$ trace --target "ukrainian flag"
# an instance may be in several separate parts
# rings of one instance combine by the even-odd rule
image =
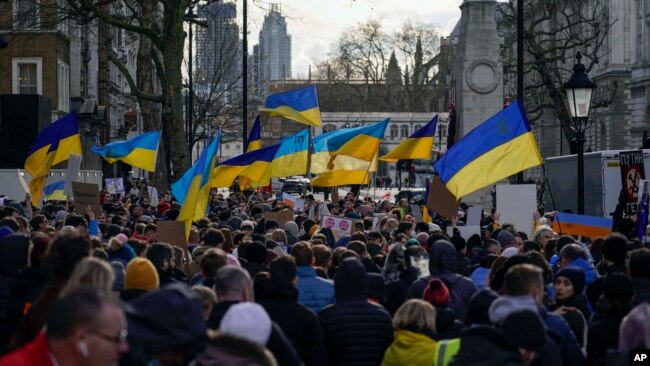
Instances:
[[[443,155],[441,159],[434,166],[440,177],[452,194],[459,198],[507,177],[529,168],[542,164],[542,159],[529,123],[521,105],[518,100],[472,130]]]
[[[221,136],[221,131],[219,131],[212,142],[204,149],[199,158],[189,170],[185,172],[182,178],[172,186],[172,191],[177,192],[182,191],[187,193],[183,197],[181,210],[176,221],[183,221],[185,225],[185,233],[187,238],[189,235],[192,221],[198,220],[204,217],[208,202],[211,185],[211,181],[214,170],[214,166],[217,160],[217,154]]]
[[[267,113],[271,116],[279,116],[312,126],[321,127],[321,119],[317,93],[315,85],[310,86],[300,89],[269,95],[266,100],[263,108],[259,110]]]
[[[43,188],[43,192],[46,197],[46,201],[47,200],[67,201],[67,196],[64,192],[65,181],[63,180],[47,185]]]
[[[245,150],[247,152],[253,151],[261,148],[261,130],[260,119],[259,114],[256,118],[247,141],[247,146]]]
[[[370,181],[370,172],[376,171],[377,162],[376,157],[371,163],[354,157],[343,155],[339,155],[334,158],[332,169],[328,169],[328,164],[331,158],[327,142],[331,138],[346,133],[347,129],[340,129],[323,134],[313,139],[314,152],[311,156],[311,160],[310,171],[315,174],[319,174],[319,176],[311,180],[311,186],[325,187],[354,184],[368,184]]]
[[[606,218],[582,215],[561,213],[557,212],[555,215],[553,226],[553,230],[561,234],[584,236],[593,238],[602,237],[612,232],[613,220],[610,218]]]
[[[25,170],[30,174],[32,178],[28,185],[32,196],[32,204],[39,206],[43,189],[51,168],[53,166],[68,159],[71,154],[82,154],[80,138],[75,114],[69,114],[48,125],[37,137],[34,144],[30,150],[25,165]]]
[[[217,164],[212,177],[211,186],[221,188],[230,187],[235,179],[240,176],[244,176],[248,182],[262,182],[270,178],[270,166],[281,144],[276,144],[270,146],[242,154]]]
[[[307,173],[308,167],[308,153],[310,130],[305,129],[296,133],[281,140],[280,145],[271,165],[271,177],[286,177],[294,175],[302,175]]]
[[[387,154],[379,158],[379,160],[390,162],[396,162],[401,159],[405,160],[422,159],[429,160],[431,157],[431,150],[438,120],[437,114],[431,121],[410,136]]]
[[[132,166],[152,172],[155,170],[156,158],[161,134],[159,130],[141,134],[125,141],[121,141],[110,143],[101,147],[92,146],[91,151],[103,157],[107,162],[111,164],[117,161],[122,161]]]
[[[346,155],[370,162],[375,158],[380,144],[384,136],[385,130],[390,120],[389,118],[380,122],[370,125],[347,129],[342,129],[340,133],[333,135],[327,139],[327,148],[331,157],[328,166],[331,170],[334,158],[339,155]]]

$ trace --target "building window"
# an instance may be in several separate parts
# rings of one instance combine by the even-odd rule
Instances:
[[[40,19],[40,2],[37,0],[14,0],[13,15],[13,21],[14,29],[16,30],[35,29],[39,27]]]
[[[415,132],[420,130],[422,127],[422,126],[418,124],[419,125],[415,125],[414,132],[415,134]]]
[[[397,139],[398,135],[398,126],[394,125],[391,125],[390,128],[390,137],[392,140]]]
[[[323,132],[330,132],[336,130],[336,126],[332,124],[327,124],[323,126]]]
[[[401,138],[407,138],[409,135],[409,126],[407,125],[402,125],[401,128]]]
[[[58,70],[58,92],[57,96],[58,102],[58,109],[63,112],[69,112],[69,94],[70,90],[69,75],[69,66],[64,62],[60,60],[57,60]]]
[[[42,94],[42,58],[14,58],[12,61],[12,94]]]

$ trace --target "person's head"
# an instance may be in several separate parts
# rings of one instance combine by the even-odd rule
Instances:
[[[215,279],[215,290],[219,302],[228,301],[254,301],[253,284],[251,278],[247,271],[239,267],[227,265],[218,270]]]
[[[346,259],[342,259],[334,277],[335,298],[337,302],[360,300],[366,300],[369,292],[369,281],[364,265],[356,258],[348,258]]]
[[[543,247],[541,248],[545,248],[547,242],[553,238],[553,232],[552,228],[546,225],[540,225],[535,231],[533,235],[533,239],[539,243]]]
[[[205,351],[199,355],[194,361],[194,366],[209,366],[225,364],[232,359],[242,360],[242,364],[262,366],[276,366],[278,365],[274,356],[268,349],[251,341],[220,332],[216,331],[208,330],[209,343]]]
[[[143,231],[143,235],[146,241],[150,243],[156,242],[157,238],[157,226],[154,224],[149,224],[147,225],[146,225]]]
[[[507,230],[502,229],[499,232],[496,239],[500,244],[503,250],[504,249],[517,246],[516,245],[516,241],[515,237],[512,233]]]
[[[85,257],[76,266],[66,285],[61,293],[62,296],[79,287],[89,287],[95,289],[103,295],[108,296],[111,294],[115,277],[114,271],[108,263],[108,262],[92,257]]]
[[[404,250],[404,259],[403,264],[405,269],[413,268],[417,270],[418,274],[418,277],[426,277],[429,273],[429,258],[428,254],[425,249],[419,246],[410,246]]]
[[[497,255],[498,257],[501,253],[501,249],[502,251],[501,245],[499,242],[493,239],[487,239],[484,244],[484,248],[488,253]]]
[[[55,277],[60,278],[68,278],[74,270],[77,264],[84,258],[90,256],[90,243],[86,238],[76,233],[71,233],[67,234],[63,234],[55,238],[50,247],[49,258],[52,263]]]
[[[213,307],[217,302],[217,298],[215,292],[210,288],[202,285],[192,286],[192,290],[198,294],[201,299],[202,304],[203,308],[203,315],[204,319],[208,319],[211,313]]]
[[[213,228],[211,228],[206,230],[202,237],[202,241],[204,245],[211,247],[218,247],[226,240],[220,230]]]
[[[393,318],[393,325],[396,330],[408,330],[426,334],[436,334],[436,308],[428,302],[420,299],[412,299],[405,302],[396,312]]]
[[[628,264],[628,273],[631,278],[636,279],[641,278],[646,279],[650,279],[650,250],[646,249],[638,249],[631,252]]]
[[[125,273],[125,285],[124,283],[125,290],[139,290],[152,291],[158,289],[160,284],[158,273],[151,261],[145,258],[137,257],[130,261],[127,265]]]
[[[170,244],[164,243],[153,243],[147,251],[147,259],[149,259],[159,273],[165,272],[171,269],[171,263],[173,255],[173,250]]]
[[[546,342],[546,332],[544,324],[537,313],[527,309],[517,310],[509,314],[500,325],[500,331],[513,345],[517,347],[525,365],[529,365],[533,362],[543,349]]]
[[[222,250],[218,248],[209,248],[203,255],[200,260],[200,266],[202,274],[206,278],[213,279],[219,269],[227,264],[227,257],[226,253]]]
[[[587,260],[587,254],[585,250],[578,244],[566,244],[561,250],[559,254],[560,260],[560,268],[568,265],[579,259]]]
[[[434,277],[430,280],[425,289],[421,298],[426,301],[439,308],[444,308],[448,307],[450,299],[450,292],[448,288],[442,280]]]
[[[544,294],[544,284],[541,269],[531,264],[519,264],[509,268],[504,277],[503,287],[504,293],[509,296],[531,296],[541,305]]]
[[[608,234],[603,243],[601,250],[606,264],[609,265],[617,263],[624,263],[626,259],[627,253],[628,242],[626,238],[621,235],[616,233]]]
[[[325,245],[320,244],[318,245],[314,245],[312,249],[314,257],[314,266],[321,267],[326,269],[331,266],[331,260],[332,256],[331,249]]]
[[[295,283],[297,276],[297,268],[296,263],[294,258],[289,256],[282,256],[273,260],[269,266],[271,279],[283,283],[289,282],[290,283]]]
[[[556,300],[565,300],[575,295],[583,294],[582,293],[585,287],[586,277],[584,270],[578,267],[564,267],[559,270],[555,276],[554,285],[556,292]]]
[[[45,216],[40,214],[36,214],[38,215],[34,215],[30,221],[30,226],[33,232],[34,231],[42,231],[48,224],[48,222]]]
[[[500,296],[495,292],[488,288],[484,288],[473,294],[467,306],[467,315],[464,323],[468,326],[478,324],[490,324],[489,311],[491,304]]]
[[[262,306],[253,302],[241,302],[231,306],[224,315],[219,326],[219,331],[224,333],[251,341],[261,346],[266,345],[271,335],[272,329],[272,322],[268,314]]]
[[[348,250],[351,250],[358,254],[361,258],[365,258],[367,255],[367,251],[366,244],[361,241],[355,240],[350,242],[348,245]]]
[[[265,263],[267,256],[267,251],[266,247],[261,241],[255,241],[251,243],[246,247],[246,258],[249,263],[254,263],[261,264]]]
[[[265,234],[266,233],[271,233],[280,228],[280,227],[278,223],[276,220],[268,219],[270,220],[265,220],[264,227]]]
[[[281,229],[277,229],[272,232],[271,236],[271,240],[286,246],[288,243],[287,236],[285,231]]]
[[[53,304],[46,323],[46,335],[50,343],[50,348],[60,365],[113,365],[117,363],[121,355],[129,350],[127,339],[127,323],[121,305],[93,289],[85,287],[80,287],[69,292]]]
[[[312,266],[314,258],[313,251],[311,247],[308,243],[304,242],[299,242],[292,246],[291,251],[291,256],[295,257],[297,267],[306,266]]]

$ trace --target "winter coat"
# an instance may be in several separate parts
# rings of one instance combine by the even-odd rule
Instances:
[[[644,278],[633,278],[632,281],[633,287],[635,291],[635,295],[633,301],[633,307],[640,304],[644,302],[650,303],[650,279]]]
[[[459,338],[461,335],[464,328],[464,324],[460,321],[450,309],[446,308],[436,307],[436,328],[437,340],[441,340]]]
[[[256,301],[263,306],[273,321],[278,324],[292,343],[298,355],[306,366],[317,365],[327,365],[327,354],[321,328],[315,313],[304,306],[297,303],[298,291],[291,283],[283,283],[272,279],[262,284],[255,293]]]
[[[338,302],[323,309],[318,315],[325,338],[329,364],[333,366],[341,365],[362,366],[375,366],[381,363],[384,353],[393,341],[393,329],[391,317],[388,312],[379,305],[362,300],[351,300]]]
[[[107,252],[109,258],[109,262],[114,261],[119,261],[123,263],[125,267],[132,259],[136,257],[135,251],[133,249],[129,244],[126,243],[117,250],[109,249]]]
[[[41,332],[36,338],[36,339],[19,349],[0,358],[0,365],[7,366],[21,366],[28,365],[49,366],[53,365],[48,344],[47,338],[44,332]]]
[[[28,237],[18,234],[5,237],[0,243],[0,346],[4,346],[12,335],[9,331],[9,325],[10,319],[8,316],[8,310],[9,304],[13,299],[12,290],[17,286],[20,279],[20,272],[27,268],[30,241]]]
[[[585,273],[586,279],[586,284],[587,286],[596,280],[599,276],[597,271],[595,267],[589,262],[581,258],[579,258],[572,262],[567,266],[571,267],[575,267],[583,269]]]
[[[477,326],[466,330],[461,336],[461,344],[459,352],[452,360],[449,365],[454,366],[500,366],[505,365],[510,366],[523,365],[523,361],[517,348],[510,343],[501,333],[491,327],[483,326]]]
[[[477,267],[471,274],[470,278],[475,285],[476,285],[479,290],[487,286],[487,282],[488,276],[490,272],[490,268]]]
[[[266,346],[275,357],[279,365],[300,366],[301,364],[300,360],[294,348],[280,327],[276,323],[272,321],[271,334],[267,342]],[[239,301],[223,301],[214,305],[210,316],[206,322],[207,327],[214,330],[218,330],[222,319],[229,308],[233,305],[239,303]]]
[[[449,288],[450,294],[450,307],[461,321],[464,321],[466,317],[466,309],[471,297],[477,290],[476,286],[469,278],[456,274],[457,264],[457,253],[454,246],[446,240],[439,240],[432,245],[429,252],[429,268],[431,275],[417,280],[412,284],[407,293],[406,299],[421,299],[427,285],[432,278],[439,278],[445,282]]]
[[[579,344],[584,348],[586,344],[587,321],[590,317],[591,313],[587,305],[586,297],[579,293],[578,295],[574,295],[567,299],[561,300],[557,300],[548,307],[549,311],[554,311],[562,306],[575,307],[576,311],[570,311],[562,315],[562,316],[569,326],[574,334]]]
[[[418,279],[418,270],[414,268],[409,268],[400,273],[398,280],[391,282],[386,285],[386,293],[387,301],[386,308],[392,316],[398,309],[405,301],[406,293],[414,281]]]
[[[579,365],[583,365],[585,360],[580,345],[571,329],[565,320],[561,316],[548,312],[547,308],[542,308],[539,312],[540,317],[548,329],[556,334],[560,340],[559,347],[563,363],[564,366]]]
[[[298,298],[298,302],[316,313],[320,312],[324,307],[334,302],[334,286],[332,281],[317,277],[314,269],[309,266],[299,266],[297,269],[298,282],[297,287],[299,293]]]
[[[9,299],[7,303],[7,335],[11,335],[15,334],[24,315],[25,310],[30,308],[36,300],[45,289],[52,273],[49,268],[41,266],[35,267],[27,267],[21,270],[9,290]]]
[[[434,364],[436,348],[436,341],[429,336],[424,334],[412,331],[399,329],[395,331],[394,337],[394,341],[386,351],[381,366],[399,366],[403,365],[424,366],[430,366]]]
[[[51,307],[58,299],[63,287],[67,284],[68,278],[54,278],[47,286],[32,306],[27,314],[20,322],[18,330],[13,339],[13,344],[19,347],[31,341],[38,335],[45,323]]]
[[[603,320],[595,322],[589,327],[587,345],[587,358],[588,364],[594,366],[605,365],[605,361],[608,349],[618,349],[619,343],[619,329],[622,321],[629,311],[629,307],[622,309],[608,309]]]

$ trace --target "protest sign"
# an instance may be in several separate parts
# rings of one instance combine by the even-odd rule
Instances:
[[[472,206],[468,208],[466,226],[480,226],[482,212],[482,208],[477,206]]]
[[[537,209],[536,192],[536,185],[532,184],[516,185],[501,184],[496,186],[497,211],[500,215],[499,223],[502,225],[507,223],[513,224],[516,230],[526,233],[529,237],[533,237],[534,225],[534,213]]]
[[[173,245],[178,246],[186,250],[187,248],[187,239],[185,235],[185,226],[183,222],[177,221],[159,221],[157,224],[157,238],[159,242],[167,243]]]
[[[333,231],[332,232],[334,236],[337,241],[344,235],[351,235],[354,228],[355,222],[359,220],[350,219],[337,217],[333,216],[325,215],[322,220],[321,227],[326,227]]]
[[[459,202],[456,198],[447,188],[440,178],[437,176],[432,179],[426,206],[435,213],[449,219],[457,215]]]
[[[264,215],[265,220],[274,220],[279,223],[280,228],[284,228],[284,224],[289,221],[293,221],[293,213],[289,211],[281,211],[279,212],[265,212]]]
[[[622,151],[619,156],[620,160],[621,175],[623,194],[623,201],[625,212],[628,214],[634,214],[638,212],[638,199],[639,181],[645,179],[643,152],[642,150]]]
[[[76,214],[85,215],[86,213],[86,206],[90,205],[94,206],[98,211],[100,207],[99,185],[92,183],[73,182],[75,181],[71,182],[72,188],[72,195],[74,198],[74,205]]]
[[[461,236],[466,240],[470,238],[472,235],[476,234],[481,235],[481,227],[477,225],[478,226],[460,226],[456,227],[459,231]],[[448,225],[447,229],[447,233],[450,237],[453,236],[453,227]]]
[[[105,179],[105,184],[107,188],[108,193],[111,194],[121,194],[125,192],[124,187],[123,178],[109,178]]]
[[[74,154],[70,154],[67,164],[66,175],[65,174],[64,194],[69,197],[73,195],[72,186],[72,182],[78,181],[79,176],[79,172],[82,159],[81,155]]]
[[[424,221],[423,220],[422,213],[422,211],[419,205],[415,205],[411,204],[412,205],[409,205],[411,213],[415,221],[415,223]]]
[[[150,200],[150,206],[153,207],[157,207],[159,203],[158,192],[157,188],[151,186],[147,186],[147,190]]]

